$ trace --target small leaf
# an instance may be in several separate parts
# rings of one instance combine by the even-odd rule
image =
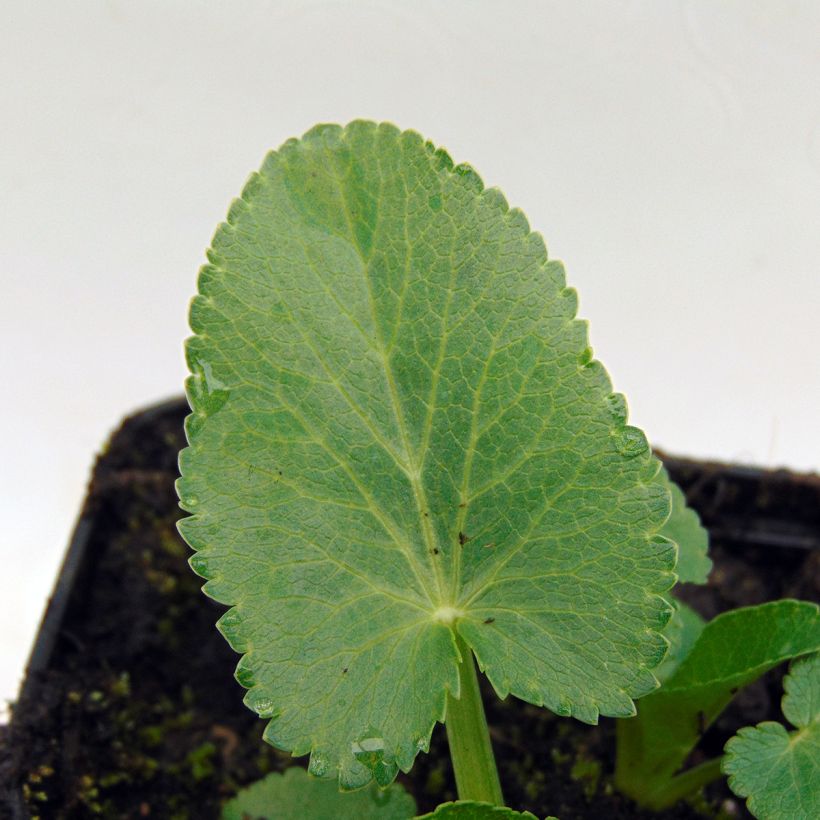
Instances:
[[[661,688],[640,701],[636,720],[618,721],[618,756],[616,770],[616,784],[619,789],[645,805],[661,804],[664,791],[701,736],[739,690],[779,663],[820,649],[820,611],[814,603],[783,600],[757,606],[738,609],[722,614],[705,625],[687,655],[676,659],[678,665],[665,680]],[[698,625],[694,620],[689,628],[697,633]]]
[[[787,677],[784,681],[784,689],[785,693],[782,703],[782,710],[785,717],[797,728],[803,729],[820,720],[820,656],[816,655],[793,664]]]
[[[659,534],[678,544],[678,561],[676,569],[679,581],[701,584],[706,583],[713,562],[708,556],[709,538],[708,531],[702,526],[698,514],[687,505],[685,495],[678,485],[670,479],[667,471],[664,467],[658,474],[658,481],[670,491],[672,504],[670,516]]]
[[[531,812],[518,812],[508,808],[496,806],[491,804],[471,801],[457,801],[439,805],[434,812],[420,816],[415,820],[515,820],[515,818],[525,818],[529,820],[538,820]],[[545,820],[556,820],[556,818],[545,818]]]
[[[301,768],[291,767],[282,774],[274,773],[243,789],[223,807],[222,820],[409,820],[416,812],[415,800],[399,785],[395,783],[384,791],[374,785],[367,789],[350,794],[340,792],[335,781],[311,777]]]
[[[678,560],[676,571],[680,582],[705,584],[713,564],[708,556],[709,536],[695,511],[687,506],[686,498],[679,486],[670,479],[667,471],[664,467],[658,474],[657,481],[670,491],[672,504],[670,516],[659,534],[677,543],[678,549]],[[670,644],[670,648],[661,664],[655,669],[655,675],[661,683],[668,678],[688,653],[702,630],[704,622],[696,612],[681,602],[673,600],[674,610],[664,633]]]
[[[682,662],[690,653],[705,627],[706,623],[697,612],[681,601],[673,600],[674,612],[664,633],[670,644],[669,649],[663,661],[655,670],[655,674],[661,685],[672,676]]]
[[[780,723],[766,722],[742,729],[727,743],[722,768],[729,777],[729,785],[738,796],[748,798],[747,803],[750,812],[762,820],[816,820],[820,815],[820,654],[794,663],[783,684],[786,692],[782,702],[783,714],[799,730],[789,734]]]
[[[320,126],[268,156],[216,233],[190,312],[188,448],[180,454],[180,504],[193,515],[180,523],[207,594],[234,608],[220,621],[223,634],[243,657],[236,671],[249,707],[270,720],[264,738],[295,755],[311,753],[310,772],[338,775],[345,789],[389,781],[427,747],[434,723],[444,719],[447,690],[458,696],[456,633],[464,639],[500,696],[512,695],[584,721],[634,714],[633,699],[651,691],[666,644],[661,634],[671,611],[663,596],[674,580],[675,547],[657,533],[670,513],[669,491],[655,480],[659,468],[641,431],[626,425],[626,411],[600,362],[591,357],[585,323],[576,319],[577,298],[559,262],[549,261],[542,239],[496,189],[485,189],[478,175],[409,131],[358,121],[345,128]]]

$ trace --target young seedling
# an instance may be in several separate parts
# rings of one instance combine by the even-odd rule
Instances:
[[[639,701],[637,718],[618,722],[615,786],[648,808],[664,809],[721,776],[722,757],[683,771],[683,765],[706,730],[739,691],[778,663],[820,648],[820,612],[812,603],[787,600],[728,612],[706,624],[698,614],[678,600],[665,633],[671,648],[655,672],[662,688]],[[671,482],[672,514],[661,532],[679,545],[678,580],[700,584],[705,582],[712,564],[707,557],[708,535],[695,512],[687,507],[682,491]]]
[[[780,663],[820,649],[820,612],[814,603],[784,600],[726,612],[706,624],[697,614],[680,603],[671,622],[669,636],[672,644],[667,658],[657,671],[662,687],[640,701],[636,719],[618,722],[615,782],[619,789],[647,807],[662,810],[721,776],[721,767],[727,765],[724,758],[716,758],[681,772],[686,760],[703,734],[740,690]],[[777,726],[784,737],[786,732],[777,724],[762,724],[766,727]]]
[[[794,664],[784,682],[785,695],[782,701],[782,713],[797,729],[790,733],[779,723],[767,722],[743,729],[726,744],[722,769],[729,777],[729,785],[737,795],[748,798],[747,804],[750,811],[761,820],[816,820],[820,815],[820,655],[815,654]]]

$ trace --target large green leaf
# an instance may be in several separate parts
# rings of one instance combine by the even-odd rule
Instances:
[[[747,804],[750,811],[762,820],[816,820],[820,815],[820,655],[816,654],[794,664],[784,683],[785,695],[782,702],[783,714],[798,730],[789,734],[779,722],[766,722],[742,729],[727,744],[722,770],[729,776],[729,785],[737,795],[748,798]]]
[[[444,719],[446,690],[458,695],[456,631],[471,649],[500,696],[511,694],[585,721],[634,713],[633,700],[656,686],[652,671],[664,654],[663,628],[671,610],[662,595],[674,581],[675,548],[658,534],[671,505],[642,432],[626,424],[626,407],[588,346],[586,324],[575,319],[577,300],[559,263],[548,261],[543,241],[496,189],[485,189],[478,175],[416,135],[388,126],[356,121],[347,127],[321,126],[269,155],[215,235],[191,310],[188,447],[180,455],[182,507],[194,514],[180,524],[208,594],[231,607],[219,628],[243,658],[236,670],[249,706],[270,720],[264,737],[276,747],[311,756],[310,771],[320,775],[338,770],[341,784],[352,789],[374,777],[385,785],[427,745],[435,721]]]
[[[675,652],[675,664],[660,688],[639,702],[637,719],[618,722],[618,744],[616,783],[620,789],[644,804],[657,807],[664,806],[674,777],[705,730],[723,710],[739,690],[782,662],[820,649],[820,611],[814,603],[784,600],[735,610],[722,614],[702,627],[696,618],[687,618],[681,643]],[[685,656],[685,644],[691,647]]]
[[[400,785],[394,784],[383,791],[374,784],[368,789],[352,793],[339,792],[337,781],[312,777],[301,768],[291,767],[282,774],[273,773],[245,788],[223,807],[222,820],[410,820],[416,813],[415,801]]]

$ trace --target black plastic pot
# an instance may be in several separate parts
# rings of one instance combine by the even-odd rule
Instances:
[[[220,802],[240,785],[293,762],[259,741],[263,723],[241,705],[241,689],[229,676],[237,658],[212,627],[222,609],[199,594],[199,582],[186,567],[187,550],[174,531],[178,513],[173,485],[187,404],[177,398],[127,418],[96,465],[86,499],[33,648],[10,726],[0,728],[0,817],[217,817]],[[711,532],[715,570],[709,587],[685,587],[680,594],[708,617],[726,609],[783,597],[820,599],[820,477],[661,457]],[[516,701],[487,705],[509,802],[536,811],[541,788],[552,812],[562,817],[696,817],[685,805],[659,816],[640,812],[623,797],[605,794],[603,784],[611,756],[612,732],[560,720]],[[703,739],[712,754],[738,726],[778,715],[779,695],[776,680],[750,690]],[[430,755],[420,757],[406,783],[413,789],[421,810],[454,796],[444,741],[437,731]],[[525,723],[528,748],[536,741],[542,751],[527,765],[550,768],[548,789],[531,770],[522,774],[515,732],[505,727],[513,720]],[[598,777],[578,775],[577,762],[599,757]],[[710,793],[714,802],[733,798],[722,783]]]

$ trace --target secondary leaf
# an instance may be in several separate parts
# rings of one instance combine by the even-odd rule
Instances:
[[[780,723],[766,722],[742,729],[727,744],[722,769],[729,777],[729,785],[737,795],[748,798],[747,805],[751,813],[763,820],[816,820],[820,815],[820,655],[816,654],[794,664],[784,682],[785,695],[782,702],[783,714],[798,730],[789,734]]]
[[[623,791],[646,805],[663,805],[663,793],[703,733],[739,690],[779,663],[820,649],[820,611],[814,603],[787,600],[727,612],[707,623],[687,655],[677,658],[678,664],[659,689],[639,702],[637,719],[618,722],[618,753],[615,784]],[[697,632],[697,623],[693,621],[690,628]]]
[[[188,447],[181,455],[180,504],[193,515],[179,524],[209,595],[231,606],[219,628],[243,657],[236,671],[250,707],[270,720],[264,735],[270,743],[298,755],[311,752],[310,771],[321,776],[338,770],[342,785],[354,789],[374,777],[384,785],[428,746],[433,724],[444,717],[446,691],[458,695],[456,631],[471,648],[496,690],[586,721],[634,713],[633,700],[656,686],[651,670],[665,653],[662,631],[671,610],[661,594],[673,583],[674,547],[657,533],[669,514],[669,497],[641,430],[626,425],[626,407],[588,346],[586,324],[575,319],[577,300],[559,263],[548,260],[543,241],[496,189],[485,189],[477,174],[416,135],[388,126],[356,121],[347,127],[321,126],[269,155],[215,235],[191,310]]]
[[[523,818],[527,820],[538,820],[531,812],[518,812],[508,808],[496,806],[491,804],[471,801],[457,801],[439,805],[434,812],[419,816],[416,820],[515,820],[515,818]],[[544,820],[557,820],[551,817]]]
[[[671,480],[666,469],[662,468],[656,480],[670,491],[672,505],[669,518],[661,530],[661,535],[675,542],[678,547],[678,561],[676,570],[679,582],[706,583],[713,562],[708,556],[709,536],[695,511],[687,506],[685,495],[678,485]],[[691,649],[703,628],[704,622],[696,612],[681,602],[673,599],[674,610],[664,633],[671,646],[663,661],[655,670],[655,675],[661,683],[668,678]]]
[[[655,674],[661,685],[672,676],[682,662],[690,653],[701,634],[706,624],[699,614],[681,601],[673,600],[674,612],[664,633],[670,644],[666,655],[661,663],[655,670]]]
[[[374,785],[367,789],[352,793],[343,793],[339,791],[336,781],[311,777],[301,768],[291,767],[282,774],[274,773],[245,788],[223,807],[222,820],[410,820],[416,812],[415,800],[400,786],[395,784],[383,790]]]
[[[416,810],[415,801],[399,784],[393,784],[386,789],[380,789],[374,783],[367,789],[352,793],[340,792],[334,781],[309,776],[302,768],[292,767],[282,773],[273,773],[244,789],[223,807],[222,820],[323,820],[412,820]],[[439,805],[434,812],[419,816],[414,820],[514,820],[518,818],[537,820],[531,813],[474,801],[457,801]],[[557,820],[551,817],[544,820]]]
[[[698,514],[688,506],[684,493],[677,484],[670,479],[666,469],[662,468],[658,475],[658,481],[670,491],[672,504],[669,518],[661,530],[661,534],[678,544],[678,559],[676,570],[679,581],[702,584],[706,582],[713,563],[708,556],[709,536],[707,530],[702,526]]]

